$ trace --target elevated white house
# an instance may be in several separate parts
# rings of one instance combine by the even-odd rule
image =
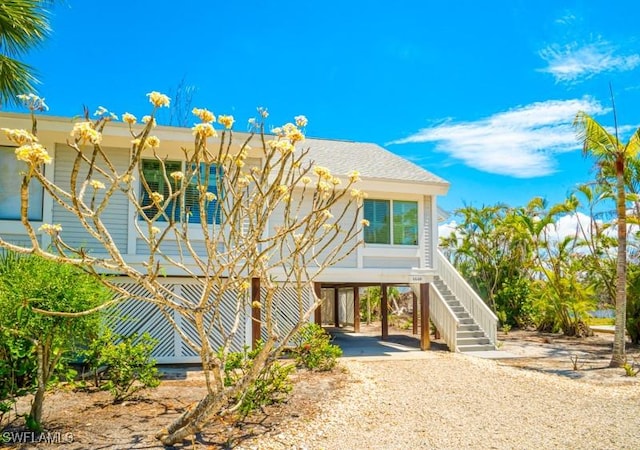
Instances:
[[[325,307],[316,309],[313,321],[339,323],[347,319],[339,316],[339,302],[348,303],[349,318],[357,332],[359,328],[358,314],[352,313],[359,310],[359,287],[382,285],[382,339],[388,335],[386,285],[412,286],[419,312],[421,348],[429,349],[429,319],[452,351],[494,350],[496,342],[496,318],[438,250],[438,197],[447,194],[449,183],[407,160],[375,144],[307,138],[301,146],[309,149],[308,157],[318,165],[329,168],[334,175],[345,177],[352,170],[358,170],[362,180],[357,187],[367,193],[362,214],[370,223],[361,236],[364,244],[346,258],[322,273],[315,285],[315,291],[326,299]],[[9,242],[30,246],[20,219],[20,182],[24,164],[16,159],[13,145],[0,134],[0,238]],[[37,135],[54,159],[45,169],[48,177],[61,186],[68,185],[74,154],[67,144],[73,119],[40,115]],[[161,363],[197,361],[196,357],[150,306],[129,311],[138,320],[121,324],[122,331],[148,331],[160,340],[155,356]],[[91,240],[72,215],[57,204],[35,182],[31,187],[29,217],[35,228],[44,223],[61,224],[66,243],[91,249]],[[128,262],[143,261],[147,255],[133,224],[139,217],[123,196],[113,200],[108,208],[108,226],[116,244]],[[127,165],[131,138],[126,124],[112,123],[104,131],[102,145],[116,164]],[[161,139],[163,151],[179,166],[183,154],[180,148],[190,144],[193,140],[191,129],[159,126],[153,132]],[[244,317],[246,324],[238,338],[238,346],[254,344],[262,332],[252,319],[253,312],[249,308]],[[31,128],[30,117],[26,114],[0,113],[0,128]],[[189,280],[168,271],[166,281],[177,289],[188,290]],[[261,160],[258,152],[248,155],[248,163],[259,167]],[[41,245],[46,246],[51,236],[40,234]]]

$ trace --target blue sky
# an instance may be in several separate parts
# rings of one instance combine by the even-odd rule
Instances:
[[[92,110],[101,105],[117,113],[128,111],[141,116],[149,110],[145,94],[153,89],[168,93],[183,79],[195,88],[193,106],[206,107],[218,114],[233,114],[241,125],[255,114],[256,106],[268,107],[274,127],[301,113],[309,117],[308,136],[374,142],[411,160],[451,182],[451,191],[439,204],[450,211],[465,205],[479,206],[503,202],[519,206],[538,194],[552,202],[561,201],[575,184],[590,179],[591,162],[583,158],[570,123],[578,110],[586,110],[606,125],[613,125],[608,82],[612,82],[621,129],[628,133],[640,124],[640,45],[637,21],[640,6],[634,1],[613,0],[609,2],[540,0],[468,1],[325,1],[321,2],[263,1],[209,2],[205,1],[108,1],[67,0],[56,4],[51,13],[52,37],[25,59],[39,71],[39,93],[47,99],[51,114],[69,116],[80,114],[84,104]]]

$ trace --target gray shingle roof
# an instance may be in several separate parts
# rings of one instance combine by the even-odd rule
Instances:
[[[353,170],[357,170],[363,179],[374,179],[394,181],[402,181],[448,185],[448,182],[417,165],[395,154],[376,144],[307,138],[303,143],[297,145],[301,148],[310,148],[308,158],[315,160],[315,164],[329,168],[334,175],[345,175]]]

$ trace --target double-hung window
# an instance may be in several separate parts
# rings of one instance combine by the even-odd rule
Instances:
[[[364,228],[364,243],[377,244],[410,245],[418,245],[418,202],[412,201],[365,199],[364,204],[364,218],[369,222],[369,226]]]
[[[20,173],[28,169],[25,163],[17,160],[14,147],[0,146],[0,220],[20,220],[21,202],[21,187],[23,175]],[[32,179],[29,188],[29,200],[28,219],[35,221],[42,221],[43,215],[43,188],[37,180]]]
[[[158,217],[157,221],[162,222],[173,216],[174,221],[186,221],[190,223],[201,223],[203,215],[200,208],[198,184],[208,187],[206,191],[214,194],[215,200],[205,200],[207,224],[220,224],[221,216],[219,201],[219,183],[222,176],[219,168],[214,164],[207,164],[201,163],[198,172],[189,180],[185,180],[188,184],[184,191],[184,204],[180,198],[172,200],[165,208],[165,214]],[[145,159],[141,161],[143,176],[149,187],[149,193],[141,183],[141,205],[144,210],[144,214],[149,218],[155,217],[158,212],[158,205],[153,203],[150,197],[150,193],[159,192],[166,200],[171,192],[175,192],[180,186],[180,181],[176,181],[170,175],[175,172],[185,172],[184,163],[180,161],[164,161],[164,174],[161,162],[155,159]],[[199,184],[197,176],[200,180]]]

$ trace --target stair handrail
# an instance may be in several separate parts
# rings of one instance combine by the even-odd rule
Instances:
[[[436,253],[437,255],[437,272],[453,293],[482,330],[493,346],[497,345],[497,325],[498,319],[494,313],[443,254],[439,248]]]
[[[457,352],[457,333],[460,323],[456,315],[437,288],[434,283],[430,283],[430,317],[450,351]]]

